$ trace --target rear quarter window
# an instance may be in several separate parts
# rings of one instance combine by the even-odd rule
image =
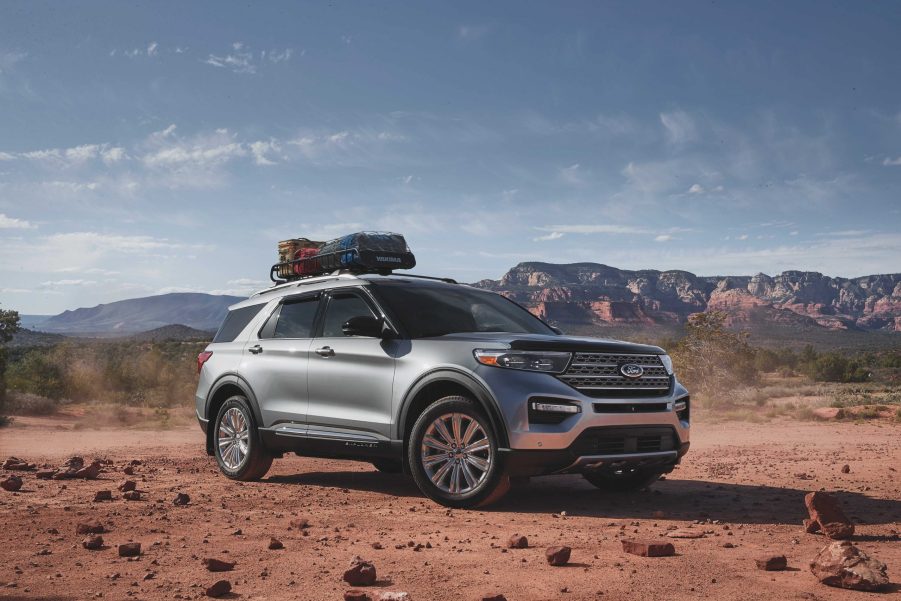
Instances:
[[[261,310],[265,305],[265,303],[255,305],[251,305],[230,311],[214,337],[212,343],[224,343],[234,341],[237,337]]]

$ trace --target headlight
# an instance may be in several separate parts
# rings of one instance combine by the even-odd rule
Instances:
[[[493,350],[477,349],[473,351],[474,356],[479,363],[492,366],[514,369],[552,373],[561,373],[565,371],[573,354],[568,352]]]
[[[668,375],[673,375],[673,363],[671,357],[665,354],[659,356],[662,363],[665,368]]]

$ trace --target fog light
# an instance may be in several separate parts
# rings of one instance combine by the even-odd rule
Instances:
[[[558,404],[543,402],[532,402],[532,409],[539,412],[575,414],[580,413],[581,409],[578,405],[564,404]]]
[[[674,405],[674,409],[676,412],[680,412],[685,410],[688,404],[684,401],[677,401]]]

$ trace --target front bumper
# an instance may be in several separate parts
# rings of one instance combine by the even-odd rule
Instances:
[[[690,434],[689,412],[683,413],[684,419],[674,410],[675,402],[688,398],[688,391],[674,379],[670,392],[666,396],[644,397],[588,397],[551,375],[533,372],[520,372],[486,366],[478,369],[477,373],[496,400],[507,428],[508,448],[501,450],[512,475],[532,475],[614,468],[633,467],[670,471],[688,451]],[[528,406],[530,399],[550,399],[577,405],[581,412],[566,417],[558,423],[530,423]],[[659,436],[659,445],[653,441]]]
[[[588,453],[576,447],[562,450],[524,450],[502,449],[500,452],[505,468],[510,475],[516,477],[568,473],[580,473],[588,471],[615,471],[637,469],[666,473],[671,472],[689,450],[690,442],[680,443],[678,450],[624,453]]]

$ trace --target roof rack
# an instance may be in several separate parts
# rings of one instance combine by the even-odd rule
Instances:
[[[451,284],[458,284],[459,282],[452,278],[446,277],[439,277],[431,276],[419,275],[404,273],[401,277],[405,277],[431,280],[440,281]]]

